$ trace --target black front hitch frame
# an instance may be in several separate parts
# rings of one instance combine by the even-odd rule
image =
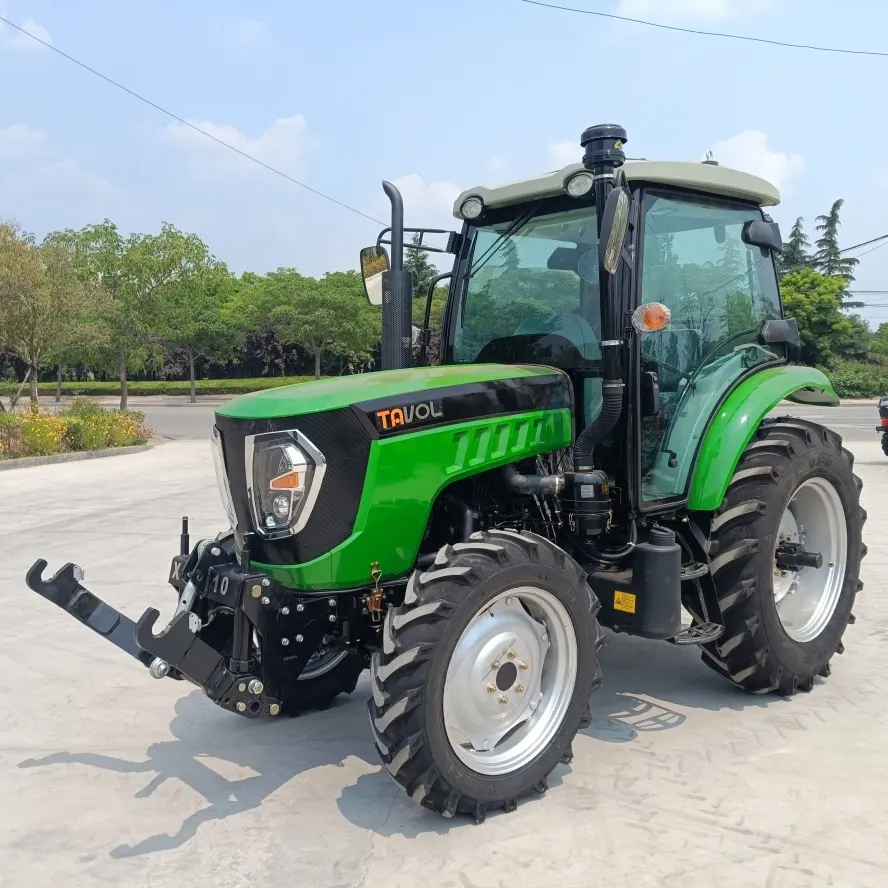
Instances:
[[[184,679],[202,688],[209,698],[224,709],[249,718],[279,715],[292,685],[330,630],[350,618],[343,610],[346,601],[338,596],[298,594],[263,574],[250,571],[249,564],[238,564],[232,551],[212,541],[202,541],[188,554],[173,557],[168,581],[180,595],[176,613],[165,628],[155,634],[160,612],[149,607],[136,623],[81,585],[85,574],[77,564],[67,563],[48,581],[43,578],[48,562],[39,558],[26,574],[27,586],[149,669],[154,678]],[[232,647],[227,657],[200,636],[213,610],[233,616]]]

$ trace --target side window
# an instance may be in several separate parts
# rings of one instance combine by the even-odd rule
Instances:
[[[783,347],[759,344],[757,335],[763,320],[781,317],[778,286],[770,252],[743,243],[742,232],[747,221],[762,218],[759,210],[703,201],[650,195],[645,202],[642,302],[662,302],[672,310],[668,329],[642,337],[642,369],[658,372],[660,391],[660,416],[642,419],[642,498],[648,502],[685,496],[697,446],[719,401],[738,379],[756,365],[784,358]]]

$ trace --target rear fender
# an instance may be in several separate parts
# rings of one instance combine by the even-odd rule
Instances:
[[[832,385],[824,374],[815,368],[802,366],[779,366],[765,369],[742,381],[725,400],[712,420],[701,445],[691,482],[688,507],[692,511],[714,511],[721,504],[740,458],[763,419],[784,400],[805,404],[828,406],[838,406],[840,401]]]

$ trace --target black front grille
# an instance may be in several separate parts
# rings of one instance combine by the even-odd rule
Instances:
[[[363,421],[351,408],[326,412],[273,420],[243,420],[217,415],[216,423],[221,435],[231,492],[238,522],[235,530],[239,547],[245,530],[256,531],[248,503],[244,452],[246,436],[268,432],[298,429],[325,455],[327,466],[319,496],[306,526],[296,535],[276,540],[264,540],[256,533],[250,556],[260,563],[275,564],[302,564],[323,555],[347,539],[352,533],[363,489],[372,437]]]

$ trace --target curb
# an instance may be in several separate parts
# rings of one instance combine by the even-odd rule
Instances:
[[[146,444],[92,451],[86,451],[63,453],[46,456],[24,457],[6,460],[0,460],[0,472],[23,468],[57,464],[140,453],[154,448],[168,439],[158,437]]]

